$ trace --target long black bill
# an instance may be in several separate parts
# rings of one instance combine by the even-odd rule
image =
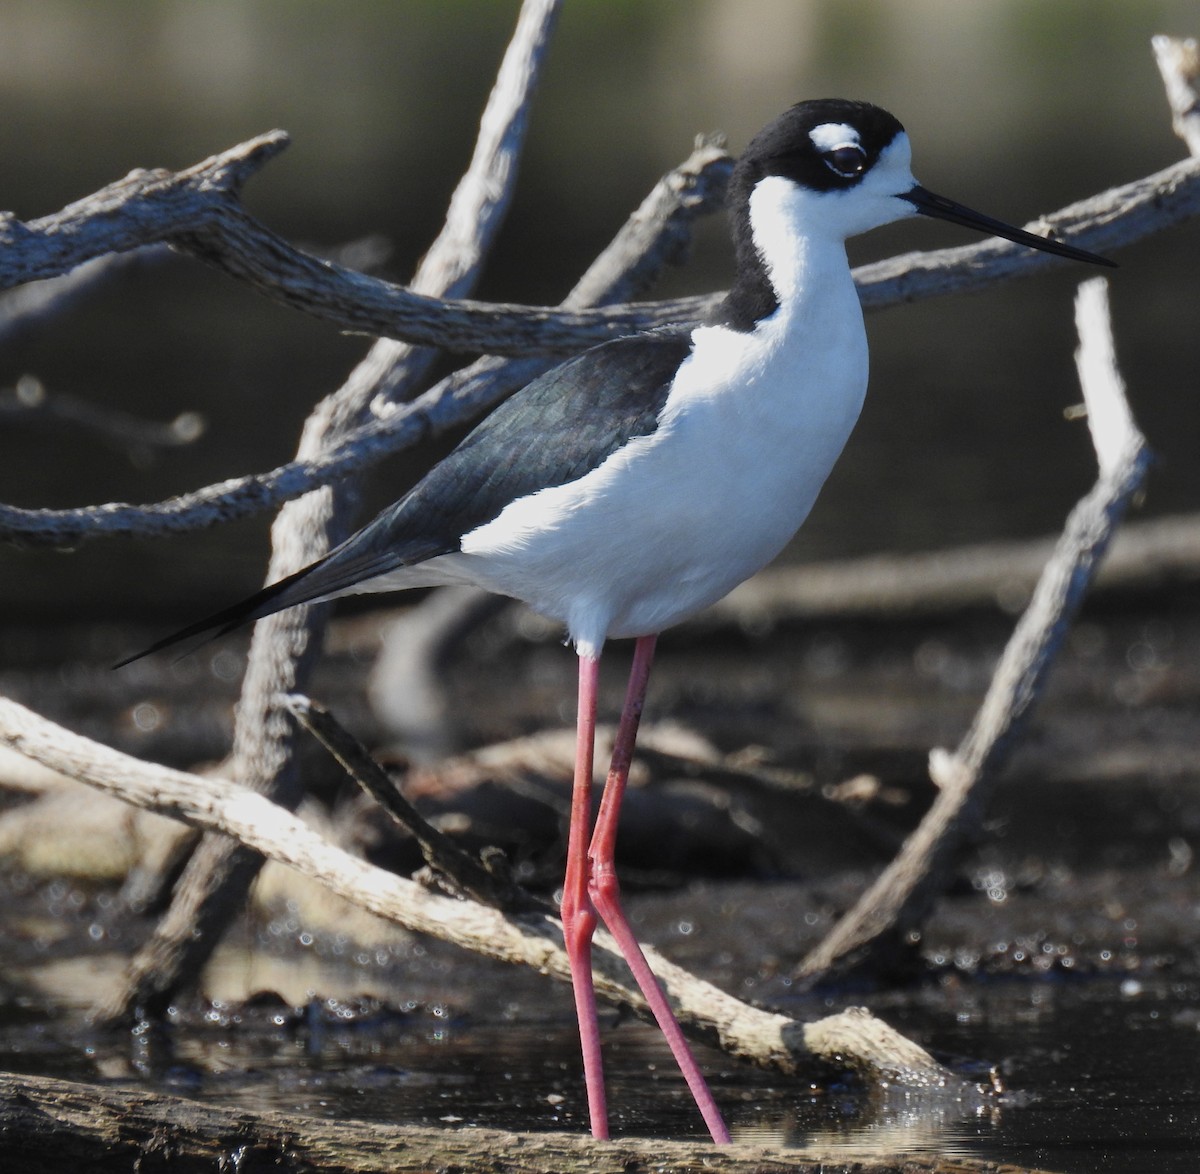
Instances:
[[[1012,241],[1045,252],[1080,261],[1115,268],[1116,263],[1104,257],[1043,237],[1035,235],[974,211],[949,199],[933,193],[918,184],[900,197],[911,203],[920,214],[944,220]]]

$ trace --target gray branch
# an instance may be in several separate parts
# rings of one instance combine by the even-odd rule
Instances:
[[[507,206],[527,123],[527,114],[561,0],[525,0],[485,109],[475,152],[456,190],[445,225],[417,276],[416,285],[438,291],[470,288]],[[262,860],[255,852],[218,836],[203,839],[182,872],[168,911],[128,965],[124,989],[101,1012],[108,1019],[124,1019],[139,1009],[158,1012],[200,969],[240,906]],[[327,605],[307,605],[266,619],[256,624],[235,718],[232,771],[242,783],[290,808],[299,801],[303,789],[296,763],[294,726],[274,702],[278,695],[302,692],[319,649]],[[339,389],[317,405],[305,422],[297,455],[302,460],[320,456],[406,389],[429,359],[408,345],[380,339]],[[342,483],[288,502],[274,521],[268,582],[282,577],[323,555],[348,533],[356,502],[356,484]]]
[[[297,249],[247,213],[239,201],[244,182],[288,144],[288,135],[278,130],[256,137],[180,172],[141,169],[54,214],[25,223],[10,213],[0,214],[0,290],[63,273],[95,257],[163,241],[218,268],[276,301],[349,330],[462,352],[516,355],[569,353],[631,331],[668,325],[695,324],[724,295],[718,294],[589,310],[558,309],[437,298],[367,275]],[[1114,188],[1033,222],[1029,228],[1095,251],[1118,249],[1197,214],[1200,209],[1200,164],[1186,160],[1132,183]],[[1064,263],[1060,259],[990,239],[974,246],[905,255],[857,271],[864,304],[871,307],[985,286]]]
[[[179,172],[141,170],[49,216],[23,224],[11,214],[0,214],[0,289],[63,273],[92,258],[164,240],[218,267],[278,301],[348,329],[458,351],[516,355],[568,353],[632,330],[696,323],[724,294],[716,294],[585,311],[433,298],[297,250],[246,213],[238,198],[244,180],[287,145],[287,133],[274,130]],[[1096,251],[1116,250],[1195,215],[1200,208],[1200,168],[1186,160],[1151,175],[1071,205],[1031,223],[1028,228]],[[992,239],[972,246],[908,254],[856,270],[863,303],[870,308],[988,285],[1064,263],[1060,259]]]
[[[544,913],[505,914],[491,907],[442,895],[347,853],[265,796],[222,777],[199,776],[140,761],[64,729],[12,701],[0,697],[0,742],[37,762],[131,804],[221,835],[313,878],[356,905],[411,930],[448,941],[498,961],[525,965],[565,983],[571,980],[559,919]],[[916,1088],[968,1093],[974,1090],[936,1062],[924,1050],[865,1011],[853,1008],[806,1024],[751,1006],[698,978],[647,948],[647,957],[673,1003],[682,1024],[691,1036],[759,1066],[790,1073],[815,1056],[859,1070],[868,1079]],[[628,971],[612,938],[602,930],[597,935],[594,960],[597,993],[607,1001],[645,1018],[650,1014],[640,991],[629,984]]]
[[[799,975],[809,979],[895,946],[906,930],[922,922],[935,898],[944,891],[947,875],[968,839],[977,832],[984,802],[1042,688],[1059,646],[1090,585],[1111,538],[1150,464],[1150,453],[1133,420],[1115,362],[1104,279],[1094,279],[1080,287],[1076,310],[1080,344],[1077,360],[1100,474],[1094,488],[1075,508],[994,673],[990,687],[972,725],[955,753],[936,749],[930,756],[930,775],[940,788],[935,802],[894,859],[800,966]]]
[[[275,508],[307,492],[360,472],[382,459],[474,417],[545,369],[550,360],[530,358],[519,360],[488,359],[453,374],[411,403],[394,406],[383,415],[373,416],[315,455],[298,457],[266,473],[236,477],[150,506],[118,503],[59,510],[29,510],[0,504],[0,538],[28,546],[73,546],[88,538],[121,535],[160,536],[208,527]],[[627,298],[644,290],[666,265],[678,261],[687,247],[695,218],[720,208],[732,161],[722,149],[708,141],[699,143],[689,158],[659,181],[566,301],[574,306]]]
[[[492,386],[479,373],[455,376],[415,403],[363,424],[317,455],[299,458],[268,472],[236,477],[163,502],[144,505],[117,503],[60,510],[42,510],[0,505],[0,539],[25,545],[74,546],[84,539],[133,534],[149,536],[189,531],[262,512],[359,471],[442,430],[476,416],[544,367],[530,364],[524,376]],[[452,348],[462,344],[464,324],[490,321],[502,337],[473,333],[468,349],[532,356],[562,347],[575,350],[615,333],[651,326],[693,324],[716,304],[721,294],[614,309],[599,329],[592,312],[578,308],[590,299],[568,300],[569,310],[472,304],[431,299],[305,255],[275,238],[270,251],[280,267],[258,271],[260,281],[292,292],[280,299],[315,313],[312,305],[301,305],[307,284],[295,284],[290,270],[299,265],[325,283],[321,304],[358,305],[353,299],[370,294],[364,305],[404,306],[399,317],[366,325],[333,317],[334,322]],[[1068,207],[1029,226],[1092,249],[1112,250],[1179,223],[1200,212],[1200,160],[1189,160]],[[266,135],[178,174],[140,172],[57,215],[21,228],[51,233],[46,222],[67,218],[51,234],[69,233],[69,223],[89,227],[91,214],[79,211],[92,200],[119,222],[124,199],[165,239],[174,230],[158,221],[198,202],[212,204],[208,218],[247,217],[234,198],[238,182],[267,156]],[[1056,258],[990,239],[974,246],[908,254],[857,269],[854,273],[864,306],[870,309],[983,287],[1062,263]],[[664,233],[656,267],[678,251],[688,223],[723,187],[731,160],[713,145],[702,145],[655,189],[658,198],[678,201],[678,221]],[[645,280],[632,280],[615,297],[631,297],[645,289]],[[0,287],[6,278],[7,249],[0,248]],[[413,329],[396,323],[416,316],[423,326]],[[0,221],[0,245],[14,221]],[[534,339],[559,339],[546,346]],[[204,218],[194,211],[186,222]]]
[[[287,135],[275,130],[179,172],[140,170],[53,215],[24,224],[9,213],[0,217],[0,289],[65,272],[88,259],[164,241],[217,265],[278,301],[352,329],[449,349],[529,356],[576,350],[616,334],[653,326],[693,324],[713,307],[723,294],[593,310],[583,308],[593,297],[570,298],[559,308],[494,305],[431,297],[418,279],[409,290],[299,251],[250,217],[240,205],[240,188],[253,173],[287,144]],[[494,385],[476,372],[455,377],[415,404],[361,423],[317,454],[306,455],[268,472],[239,476],[157,504],[116,503],[62,510],[32,510],[0,505],[0,539],[28,545],[72,546],[90,537],[169,534],[201,528],[271,509],[323,485],[331,484],[486,409],[542,367],[530,364]],[[1111,252],[1200,212],[1200,159],[1188,159],[1144,178],[1066,207],[1028,227],[1092,249]],[[1062,263],[1059,259],[995,239],[955,249],[912,253],[860,268],[855,273],[864,307],[871,308],[983,287]],[[729,157],[708,144],[661,182],[678,201],[706,207],[729,173]],[[696,206],[681,208],[678,229],[663,236],[664,255],[678,250]],[[646,281],[631,280],[608,301],[635,297],[646,289]]]
[[[269,296],[346,328],[454,350],[508,354],[571,352],[632,329],[693,322],[722,295],[585,311],[484,303],[427,296],[299,251],[246,213],[240,202],[240,189],[253,174],[289,144],[287,133],[277,129],[242,143],[179,172],[142,168],[51,215],[23,223],[11,213],[0,213],[0,290],[63,274],[92,259],[166,241],[213,264]],[[1187,161],[1043,217],[1028,227],[1094,250],[1116,249],[1195,214],[1200,203],[1200,170]],[[985,285],[1063,262],[1005,242],[989,241],[963,248],[910,254],[858,270],[864,303],[871,306]]]

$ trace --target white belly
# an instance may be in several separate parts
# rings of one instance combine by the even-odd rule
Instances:
[[[783,340],[713,328],[698,332],[696,351],[679,373],[656,432],[636,440],[579,481],[544,491],[510,505],[497,519],[464,537],[462,553],[433,560],[427,569],[521,599],[539,612],[563,622],[580,651],[597,653],[606,636],[625,637],[656,633],[711,605],[781,552],[807,516],[857,418],[866,386],[866,350],[860,315],[830,363],[815,362],[811,351],[801,359]],[[761,351],[749,382],[744,379],[747,354]],[[743,375],[736,387],[724,376],[737,363]]]

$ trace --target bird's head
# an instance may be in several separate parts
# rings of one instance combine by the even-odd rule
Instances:
[[[1102,257],[1034,234],[984,215],[919,186],[911,171],[911,145],[903,126],[894,116],[870,103],[833,99],[800,102],[767,125],[753,138],[736,165],[731,182],[730,199],[739,235],[748,236],[762,249],[754,229],[756,205],[769,206],[774,219],[782,215],[800,235],[840,240],[916,214],[943,219],[1056,255],[1098,264],[1113,265]]]

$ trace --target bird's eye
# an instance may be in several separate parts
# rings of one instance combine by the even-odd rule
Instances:
[[[866,157],[864,152],[859,146],[851,144],[844,144],[823,153],[822,157],[827,166],[838,175],[844,178],[852,178],[862,174],[866,167]]]

